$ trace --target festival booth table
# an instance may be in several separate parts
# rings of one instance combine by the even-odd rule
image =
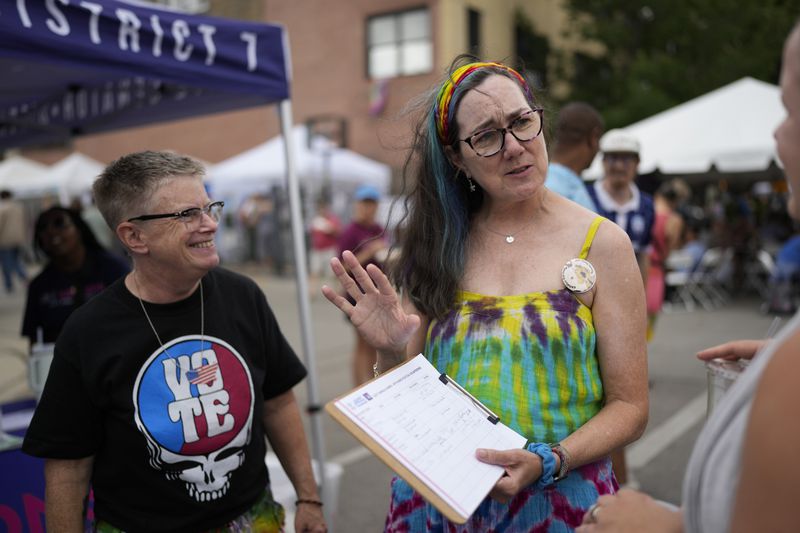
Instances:
[[[280,26],[189,15],[145,6],[139,3],[104,0],[77,2],[43,0],[0,0],[0,145],[0,149],[65,142],[72,137],[206,114],[277,103],[282,131],[285,137],[286,176],[290,202],[298,300],[305,362],[309,370],[308,385],[311,419],[312,451],[325,481],[324,458],[307,285],[304,239],[291,129],[289,58],[285,29]],[[29,480],[12,479],[3,471],[3,498],[27,499],[31,494],[24,487]],[[16,501],[0,501],[0,519],[7,519],[8,508],[17,509]],[[40,525],[32,521],[28,527],[35,532]],[[17,495],[5,494],[9,486]]]

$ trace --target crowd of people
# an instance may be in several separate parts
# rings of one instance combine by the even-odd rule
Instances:
[[[392,256],[385,229],[375,220],[380,191],[365,185],[355,192],[352,218],[346,226],[322,202],[312,223],[313,275],[323,280],[325,256],[333,278],[320,292],[343,313],[354,330],[353,381],[360,384],[421,353],[528,441],[522,450],[476,449],[478,460],[503,467],[504,474],[465,524],[452,523],[400,476],[392,480],[386,532],[571,531],[793,531],[793,486],[800,473],[794,452],[800,444],[800,425],[792,422],[800,338],[800,317],[795,318],[771,341],[734,341],[699,352],[700,360],[751,358],[753,363],[708,420],[693,451],[685,477],[683,507],[672,509],[635,490],[625,467],[624,448],[643,434],[648,418],[647,339],[665,299],[666,259],[681,247],[701,257],[703,224],[690,207],[691,190],[680,180],[667,181],[651,197],[635,181],[642,145],[621,129],[605,132],[600,113],[587,103],[572,103],[559,112],[549,146],[540,99],[524,76],[507,65],[459,55],[439,84],[417,103],[413,140],[403,176],[404,218]],[[86,525],[85,504],[91,487],[94,501],[93,531],[283,531],[285,512],[272,496],[264,456],[270,444],[297,492],[295,531],[321,532],[327,530],[294,388],[307,371],[285,338],[263,292],[251,279],[222,268],[214,239],[226,205],[209,197],[203,185],[204,167],[192,157],[150,150],[123,156],[108,166],[92,187],[97,208],[128,259],[105,250],[78,212],[58,206],[40,213],[34,225],[34,243],[48,261],[31,282],[19,259],[20,240],[5,235],[19,223],[9,195],[0,194],[0,252],[7,291],[14,290],[14,275],[27,285],[28,294],[22,333],[32,342],[56,343],[49,378],[25,437],[23,451],[45,459],[47,527],[54,531],[82,531]],[[800,25],[786,40],[780,86],[788,116],[774,133],[791,191],[800,190]],[[796,238],[780,254],[781,276],[798,276]],[[579,176],[600,152],[604,177],[586,186]],[[800,196],[790,195],[789,214],[800,218]]]

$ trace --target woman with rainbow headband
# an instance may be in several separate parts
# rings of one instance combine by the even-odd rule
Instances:
[[[351,252],[331,261],[332,270],[356,304],[352,305],[329,286],[322,289],[327,298],[349,316],[353,324],[377,350],[376,374],[422,352],[439,371],[447,373],[501,418],[502,422],[529,439],[525,450],[475,450],[479,460],[503,466],[506,473],[464,526],[451,523],[399,478],[394,478],[386,531],[569,531],[580,525],[583,515],[600,496],[617,490],[608,454],[638,438],[646,425],[648,409],[645,334],[645,298],[630,240],[620,228],[544,187],[548,163],[541,111],[522,75],[499,63],[468,62],[460,56],[443,82],[427,99],[404,174],[414,184],[407,200],[408,216],[390,281],[375,265],[362,269]]]

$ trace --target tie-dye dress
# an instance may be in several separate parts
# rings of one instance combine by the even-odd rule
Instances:
[[[458,294],[459,304],[445,318],[430,323],[425,350],[425,355],[440,372],[446,372],[498,415],[503,422],[533,442],[558,442],[574,432],[602,408],[604,397],[596,351],[596,339],[591,310],[566,289],[511,296],[489,296],[463,291]],[[505,505],[489,498],[483,501],[465,525],[452,524],[404,481],[397,477],[392,480],[392,498],[385,529],[390,532],[569,532],[579,525],[585,512],[600,495],[615,492],[617,487],[609,458],[570,471],[567,478],[540,490],[528,486]],[[604,219],[599,217],[590,226],[580,257],[585,259],[599,223]]]

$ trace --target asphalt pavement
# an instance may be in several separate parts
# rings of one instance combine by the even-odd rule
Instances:
[[[650,393],[650,418],[646,434],[627,450],[629,467],[641,489],[664,501],[679,504],[681,500],[681,483],[692,446],[706,416],[706,369],[693,355],[700,349],[736,338],[762,338],[770,328],[773,318],[760,313],[760,302],[753,297],[740,296],[716,310],[673,311],[662,314],[656,325],[655,335],[649,347]],[[322,420],[322,438],[327,463],[337,465],[333,470],[342,472],[327,485],[336,492],[326,506],[336,532],[381,532],[389,500],[391,472],[325,413],[318,413]],[[311,303],[312,329],[315,340],[315,367],[321,404],[347,392],[351,386],[350,351],[354,340],[352,330],[339,311],[327,302],[317,289],[313,293]],[[27,342],[19,336],[25,294],[19,287],[13,295],[0,294],[0,403],[32,397],[27,383]],[[288,340],[303,357],[296,288],[293,278],[268,276],[262,266],[228,266],[256,280],[265,292]],[[305,380],[295,390],[301,405],[307,406],[308,384]],[[311,425],[306,423],[306,430],[311,440]]]

